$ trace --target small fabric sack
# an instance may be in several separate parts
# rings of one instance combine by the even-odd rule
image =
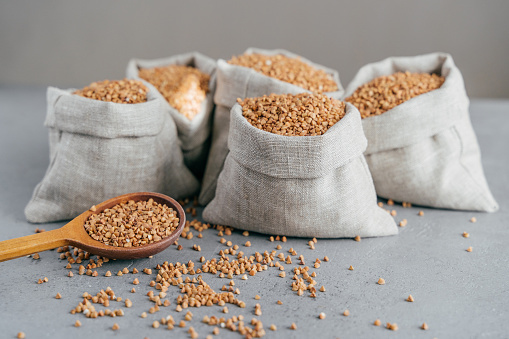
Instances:
[[[469,116],[469,100],[466,93],[462,76],[450,55],[443,53],[433,53],[412,57],[393,57],[362,67],[347,88],[345,97],[350,96],[357,88],[379,76],[390,75],[399,71],[434,73],[445,77],[445,81],[440,88],[413,98],[380,115],[366,118],[362,120],[364,132],[368,140],[368,146],[365,153],[366,159],[372,174],[377,194],[381,197],[414,204],[441,208],[493,212],[498,209],[498,205],[494,199],[487,184],[481,163],[480,150]]]
[[[218,175],[221,171],[228,152],[227,144],[230,118],[230,111],[238,98],[257,97],[272,94],[295,94],[309,92],[300,87],[265,75],[247,67],[229,64],[224,60],[217,60],[217,89],[214,98],[216,108],[213,126],[212,143],[199,198],[200,204],[205,205],[211,201],[215,194]],[[332,76],[338,87],[338,91],[325,93],[330,97],[339,99],[343,93],[343,89],[336,71],[314,63],[293,53],[281,49],[271,50],[248,48],[244,54],[284,55],[293,58],[299,57],[302,61],[318,69],[322,69]]]
[[[216,61],[198,52],[191,52],[193,53],[181,54],[166,58],[151,60],[131,59],[127,67],[126,74],[127,78],[139,79],[139,69],[146,68],[162,67],[170,65],[183,65],[193,67],[210,76],[208,93],[202,103],[201,111],[191,120],[186,117],[168,103],[164,97],[156,90],[156,96],[162,99],[164,109],[169,112],[177,127],[179,140],[180,140],[186,166],[199,178],[203,176],[210,147],[210,136],[212,129],[212,122],[214,107],[213,97],[215,92],[216,84]]]
[[[178,144],[177,131],[174,123],[164,109],[161,101],[151,90],[147,94],[148,102],[135,104],[121,104],[94,100],[71,94],[74,90],[65,90],[49,87],[47,91],[47,113],[45,125],[49,130],[50,156],[50,164],[43,179],[36,187],[32,197],[25,210],[26,219],[31,222],[40,223],[71,219],[88,209],[93,205],[122,194],[141,191],[150,191],[163,193],[177,199],[189,196],[199,190],[199,183],[184,165],[182,153]]]
[[[370,237],[397,234],[397,227],[392,217],[377,205],[376,195],[371,176],[363,155],[367,143],[362,130],[360,114],[354,106],[347,104],[345,116],[321,136],[282,136],[257,129],[244,118],[240,104],[236,104],[232,109],[228,145],[230,150],[218,179],[215,197],[204,210],[203,217],[205,221],[251,231],[270,234],[303,237]]]

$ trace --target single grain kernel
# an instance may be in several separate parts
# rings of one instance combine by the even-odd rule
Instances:
[[[17,337],[19,339],[24,339],[26,337],[24,332],[18,332]]]
[[[344,311],[343,314],[345,316],[349,316],[350,314],[349,310],[348,309]]]
[[[381,325],[381,321],[378,319],[377,318],[374,322],[375,327],[376,326],[380,326]]]
[[[424,214],[424,213],[422,210],[418,212],[418,216],[423,216]]]
[[[468,252],[472,252],[472,250],[473,250],[471,246],[469,247],[468,247],[466,251]]]
[[[295,330],[297,329],[297,325],[294,323],[292,323],[290,327],[290,329]]]
[[[406,300],[406,301],[410,302],[414,302],[414,299],[412,295],[409,295]]]
[[[352,271],[353,269],[354,271],[354,268],[351,264],[348,269]]]
[[[61,299],[62,297],[60,293],[57,293],[55,297],[57,299]]]
[[[112,275],[110,271],[107,271],[105,274],[106,277],[111,277],[111,275]]]
[[[272,324],[271,324],[269,328],[270,330],[274,331],[278,330],[277,329],[276,325]]]
[[[462,236],[465,238],[471,237],[470,236],[470,234],[466,232],[463,232]]]
[[[159,321],[155,321],[152,323],[152,327],[155,328],[159,328],[160,324],[160,323]]]
[[[404,219],[400,221],[399,224],[400,227],[405,227],[407,224],[407,219]]]
[[[383,278],[379,278],[378,282],[376,282],[380,285],[384,285],[385,284],[385,280]]]
[[[355,236],[354,240],[358,242],[362,241],[361,240],[361,238],[358,234],[357,236]]]
[[[326,316],[325,313],[321,312],[319,315],[319,319],[325,319]]]
[[[471,223],[475,223],[477,221],[476,217],[472,217],[470,220]]]
[[[421,329],[424,330],[428,330],[429,329],[428,325],[424,322],[421,326]]]
[[[112,330],[118,330],[119,329],[119,325],[116,323],[114,323],[113,327],[112,325]]]
[[[78,320],[77,319],[74,325],[76,327],[81,327],[82,323],[81,325],[81,322]]]

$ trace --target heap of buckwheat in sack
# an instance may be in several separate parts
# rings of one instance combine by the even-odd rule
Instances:
[[[422,73],[412,73],[407,71],[405,72],[397,72],[388,76],[380,76],[361,86],[349,97],[344,100],[354,104],[359,110],[363,119],[372,116],[382,114],[391,109],[414,97],[431,91],[441,87],[445,80],[445,78],[436,74]]]
[[[96,100],[126,104],[133,104],[145,102],[147,101],[147,95],[148,89],[142,82],[135,80],[124,79],[119,81],[111,80],[106,80],[92,83],[82,89],[76,90],[73,94]]]
[[[210,76],[193,67],[172,64],[164,67],[146,68],[139,70],[139,77],[154,85],[168,102],[172,106],[189,119],[191,120],[200,112],[202,103],[204,100],[208,91]]]
[[[243,115],[251,125],[259,129],[279,135],[290,136],[311,136],[322,135],[345,115],[345,103],[322,94],[302,93],[297,95],[285,94],[279,95],[273,94],[266,96],[255,98],[237,99],[242,108]]]
[[[330,92],[337,91],[338,87],[332,76],[323,70],[314,67],[302,61],[298,58],[292,58],[281,54],[275,55],[266,55],[254,53],[252,54],[245,54],[238,56],[233,56],[227,63],[250,68],[267,76],[298,86],[313,92]]]

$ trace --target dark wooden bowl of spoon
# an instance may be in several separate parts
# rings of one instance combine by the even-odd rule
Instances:
[[[0,242],[0,262],[55,248],[62,246],[74,246],[96,255],[112,259],[133,259],[144,258],[160,252],[167,248],[177,240],[181,233],[185,225],[186,219],[185,213],[181,205],[173,199],[160,193],[142,192],[131,193],[113,198],[96,205],[96,211],[89,210],[81,214],[59,229],[4,241]],[[179,219],[179,223],[177,228],[170,236],[166,237],[159,241],[137,247],[118,247],[105,244],[90,237],[83,225],[90,215],[99,213],[118,204],[127,202],[131,200],[136,201],[145,201],[152,199],[156,202],[167,206],[175,210]]]

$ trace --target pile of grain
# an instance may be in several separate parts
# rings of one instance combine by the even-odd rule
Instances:
[[[139,77],[147,81],[156,87],[168,102],[172,106],[189,119],[192,120],[201,110],[201,106],[209,89],[208,87],[210,76],[193,67],[178,65],[170,65],[164,67],[148,68],[139,70]]]
[[[344,100],[356,106],[359,110],[363,119],[372,116],[382,114],[391,109],[414,97],[431,91],[441,87],[445,80],[444,76],[439,76],[435,74],[402,72],[398,72],[388,76],[381,76],[361,86],[349,97]]]
[[[338,87],[331,75],[304,62],[298,58],[292,58],[282,55],[243,54],[239,56],[233,56],[227,63],[250,68],[265,75],[300,87],[313,92],[328,92],[337,91]]]
[[[243,115],[251,125],[262,130],[280,135],[289,136],[311,136],[322,135],[345,115],[345,103],[338,100],[333,99],[321,94],[302,93],[296,95],[286,94],[280,95],[270,94],[272,95],[255,98],[248,98],[238,101],[242,107]]]
[[[76,90],[73,94],[92,99],[97,100],[117,103],[126,104],[133,104],[147,102],[147,95],[148,89],[141,81],[125,79],[118,81],[106,80],[98,82],[94,82],[80,90]]]

